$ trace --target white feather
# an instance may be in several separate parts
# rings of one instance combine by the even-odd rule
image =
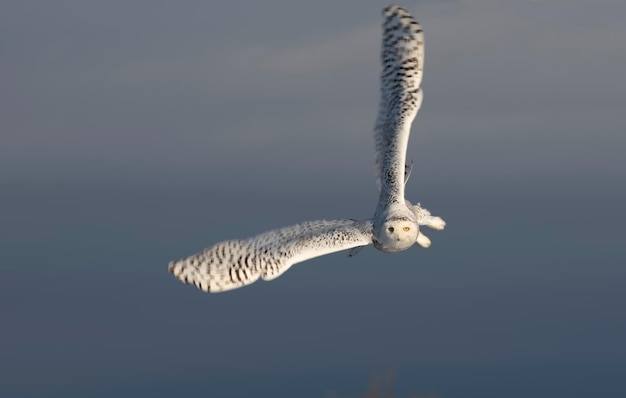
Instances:
[[[397,6],[389,6],[382,11],[384,16],[381,58],[382,64],[379,111],[375,126],[375,156],[378,187],[382,194],[404,198],[404,179],[406,167],[406,154],[412,123],[422,103],[423,92],[420,88],[423,75],[424,55],[424,36],[421,26],[404,8]]]
[[[313,221],[266,232],[246,240],[234,240],[218,243],[202,252],[169,264],[169,269],[177,278],[186,283],[194,284],[199,288],[207,292],[217,292],[229,290],[255,282],[260,277],[265,280],[271,280],[281,275],[294,264],[316,257],[351,248],[372,244],[372,221],[335,220],[333,221]]]
[[[379,201],[374,217],[365,221],[346,220],[324,221],[312,221],[263,233],[245,240],[232,240],[218,243],[202,252],[169,264],[169,271],[182,281],[196,286],[206,292],[219,292],[234,289],[254,282],[259,279],[271,280],[281,275],[294,264],[316,257],[351,248],[350,255],[355,255],[360,247],[371,245],[384,252],[400,251],[417,244],[423,247],[430,247],[430,240],[419,231],[419,224],[442,230],[446,223],[441,218],[433,216],[418,204],[414,206],[404,198],[404,187],[409,177],[412,165],[406,165],[406,155],[411,125],[421,105],[423,93],[420,88],[423,72],[424,44],[421,27],[403,7],[389,6],[383,10],[384,18],[383,31],[381,89],[380,107],[375,129],[376,159],[377,180],[380,193]]]

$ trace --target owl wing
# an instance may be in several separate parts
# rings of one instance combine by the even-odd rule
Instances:
[[[402,201],[404,197],[404,190],[406,155],[411,125],[421,105],[423,93],[420,87],[423,74],[424,50],[424,39],[422,28],[404,8],[397,6],[389,6],[383,10],[384,21],[381,57],[382,63],[380,99],[380,106],[375,128],[376,173],[379,190],[386,197],[395,196]]]
[[[177,261],[169,262],[169,271],[182,282],[195,285],[206,292],[219,292],[233,289],[250,284],[261,278],[265,280],[271,280],[279,276],[296,263],[346,249],[372,244],[372,221],[338,220],[329,221],[323,220],[307,222],[292,226],[266,232],[245,240],[232,240],[218,243],[202,252]]]

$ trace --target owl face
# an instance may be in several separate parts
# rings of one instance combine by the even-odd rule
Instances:
[[[419,232],[419,227],[417,223],[409,219],[391,219],[381,223],[375,237],[377,246],[381,251],[388,252],[404,251],[416,243]]]

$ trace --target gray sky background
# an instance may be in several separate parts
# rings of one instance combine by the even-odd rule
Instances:
[[[381,9],[386,3],[375,1],[168,2],[170,1],[4,1],[0,6],[0,370],[0,395],[13,397],[152,396],[251,396],[298,397],[352,396],[366,389],[370,372],[394,369],[400,393],[430,393],[445,397],[618,396],[626,394],[623,377],[626,366],[626,245],[626,137],[624,133],[626,101],[626,3],[616,0],[498,0],[421,1],[404,3],[424,26],[426,38],[425,100],[414,126],[408,156],[416,161],[406,194],[448,221],[446,231],[429,233],[434,246],[386,256],[369,248],[350,260],[343,252],[300,264],[275,281],[219,295],[206,295],[176,281],[166,270],[167,263],[224,239],[247,237],[268,229],[317,218],[369,218],[376,204],[372,128],[377,111]]]

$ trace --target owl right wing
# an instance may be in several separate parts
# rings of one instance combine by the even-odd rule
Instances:
[[[307,222],[266,232],[246,240],[232,240],[218,243],[202,252],[177,261],[170,262],[168,269],[177,278],[185,283],[192,284],[206,292],[219,292],[233,289],[250,284],[261,278],[265,280],[271,280],[279,276],[293,265],[312,258],[355,247],[369,245],[373,242],[372,224],[370,220],[361,221],[349,220],[328,220]]]

